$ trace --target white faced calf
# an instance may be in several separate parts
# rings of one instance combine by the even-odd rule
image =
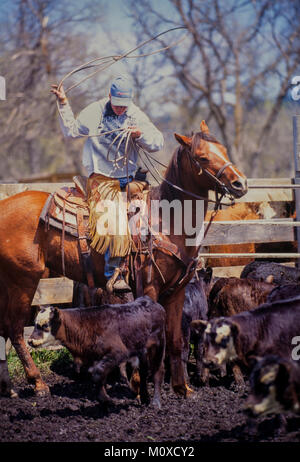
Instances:
[[[29,343],[34,347],[44,346],[59,343],[63,344],[72,354],[76,363],[88,366],[94,381],[100,384],[99,401],[110,401],[105,389],[106,380],[109,373],[117,366],[134,358],[138,358],[140,370],[140,395],[142,403],[149,403],[149,398],[147,387],[147,376],[152,375],[154,382],[154,393],[153,404],[160,408],[160,391],[164,373],[165,335],[165,309],[146,295],[130,303],[87,308],[79,308],[60,310],[51,306],[42,310],[37,316],[34,330]]]

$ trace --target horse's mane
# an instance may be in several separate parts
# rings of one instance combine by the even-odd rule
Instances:
[[[164,178],[173,184],[182,187],[181,174],[180,175],[181,156],[184,154],[189,156],[194,153],[201,142],[203,140],[217,144],[221,144],[214,136],[209,133],[203,132],[198,132],[193,135],[192,139],[192,143],[190,153],[187,147],[181,146],[177,147],[174,152],[165,173]],[[162,180],[162,183],[157,187],[152,189],[151,199],[166,199],[171,202],[176,199],[180,199],[182,193],[176,189],[166,182]]]

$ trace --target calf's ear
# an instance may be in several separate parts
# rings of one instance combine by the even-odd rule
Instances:
[[[196,333],[200,335],[201,334],[203,333],[206,328],[208,324],[208,321],[202,320],[195,320],[190,323],[190,325],[191,329]]]

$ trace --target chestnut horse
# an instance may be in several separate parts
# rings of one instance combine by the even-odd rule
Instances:
[[[24,367],[28,382],[34,384],[36,394],[42,394],[49,391],[32,359],[24,342],[23,335],[24,326],[29,322],[31,314],[31,304],[40,279],[47,267],[62,275],[61,232],[55,229],[46,230],[44,224],[39,221],[39,217],[48,196],[47,192],[27,191],[0,201],[0,286],[1,290],[0,311],[0,334],[5,340],[9,337]],[[165,179],[160,186],[150,191],[151,198],[172,201],[177,198],[182,204],[182,216],[184,216],[185,200],[192,204],[192,222],[195,222],[196,206],[196,198],[208,199],[208,192],[221,184],[233,197],[240,197],[247,192],[247,184],[245,176],[229,162],[225,147],[210,135],[207,125],[202,120],[201,131],[190,137],[174,134],[180,145],[175,151],[165,174]],[[170,366],[173,390],[185,396],[186,390],[181,355],[181,320],[186,284],[192,276],[192,271],[182,284],[178,283],[185,271],[184,263],[170,252],[157,248],[152,248],[156,264],[152,266],[151,279],[147,278],[150,266],[146,264],[142,269],[142,277],[144,294],[161,303],[166,311],[167,352],[170,358]],[[68,278],[77,281],[85,282],[85,275],[81,264],[80,251],[77,238],[66,235],[64,244],[65,254],[65,273]],[[185,263],[198,256],[199,244],[186,246],[186,236],[184,230],[180,236],[174,230],[174,221],[170,228],[169,242],[178,249]],[[100,287],[105,285],[103,255],[92,252],[96,286]],[[6,361],[0,361],[0,386],[8,377]],[[6,389],[11,390],[11,385],[8,379]],[[207,200],[205,200],[204,213],[207,209]]]

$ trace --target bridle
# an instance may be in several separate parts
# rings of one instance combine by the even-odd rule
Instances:
[[[211,173],[208,169],[201,167],[201,166],[198,160],[190,153],[189,153],[192,161],[199,169],[199,175],[202,171],[212,179],[215,183],[215,191],[221,193],[223,197],[224,196],[226,195],[230,197],[231,200],[235,200],[234,199],[228,188],[225,184],[225,183],[220,180],[221,175],[222,175],[226,168],[232,165],[232,162],[229,161],[224,164],[218,171],[215,175]]]
[[[224,182],[220,180],[221,175],[222,175],[226,168],[232,165],[232,162],[228,161],[223,164],[216,174],[211,173],[208,169],[201,166],[199,162],[190,150],[188,150],[188,155],[191,162],[199,169],[198,174],[199,176],[203,172],[213,180],[215,184],[215,189],[214,187],[215,192],[216,200],[207,199],[206,197],[201,199],[208,202],[215,202],[215,208],[219,208],[220,205],[234,205],[234,198],[232,194],[227,187]],[[228,196],[231,201],[231,204],[224,204],[220,202],[224,196]]]
[[[208,175],[215,183],[215,188],[216,200],[210,199],[187,190],[173,183],[161,175],[157,168],[155,166],[152,161],[157,163],[165,168],[169,167],[151,155],[146,151],[140,147],[139,148],[144,154],[152,168],[155,172],[156,176],[158,176],[160,180],[166,183],[175,189],[184,193],[199,200],[202,200],[206,202],[214,203],[216,209],[223,205],[230,206],[234,205],[235,200],[225,184],[220,180],[220,177],[226,168],[233,164],[230,162],[226,162],[219,170],[216,175],[213,174],[206,169],[201,166],[197,159],[193,155],[190,151],[186,151],[189,157],[190,162],[196,165],[199,172],[198,175],[200,175],[202,171]],[[144,165],[156,182],[159,183],[159,182],[151,170],[141,156],[140,159]],[[224,196],[228,196],[231,202],[230,203],[220,202]],[[177,151],[177,157],[176,161],[178,164],[178,154],[180,146]]]

